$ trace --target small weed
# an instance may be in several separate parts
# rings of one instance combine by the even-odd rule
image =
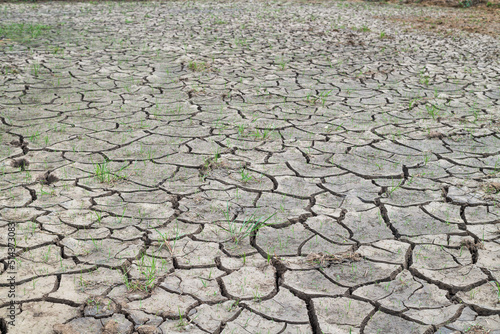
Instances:
[[[242,124],[238,126],[238,136],[243,136],[245,131],[246,125],[244,124]]]
[[[43,196],[45,195],[56,196],[55,189],[51,189],[50,191],[44,191],[43,188],[43,184],[42,187],[40,190],[40,195]]]
[[[426,153],[425,152],[423,164],[425,167],[429,161],[430,158],[428,154]]]
[[[477,294],[478,290],[477,289],[473,289],[469,291],[470,295],[470,299],[474,299]]]
[[[98,252],[98,250],[99,252],[102,248],[103,241],[101,239],[100,242],[97,240],[93,238],[91,238],[92,243],[94,247],[94,251]]]
[[[253,137],[254,137],[259,140],[265,140],[269,138],[274,132],[274,127],[270,129],[269,128],[263,129],[255,129],[251,135]]]
[[[29,42],[34,40],[41,36],[44,33],[52,28],[52,27],[48,25],[32,24],[23,23],[1,24],[0,22],[0,39],[5,40],[10,40],[17,41],[23,43]]]
[[[278,63],[279,66],[281,70],[284,70],[286,66],[286,62],[282,57],[281,59]]]
[[[494,286],[497,290],[497,295],[498,301],[500,304],[500,283],[497,281],[493,281]]]
[[[162,234],[162,233],[155,228],[155,230],[159,235],[161,239],[162,243],[159,248],[158,251],[159,252],[164,245],[166,246],[170,254],[173,255],[174,253],[175,247],[177,240],[179,240],[180,237],[178,233],[176,235],[174,239],[172,240],[169,237],[167,233]],[[174,241],[171,244],[170,241]]]
[[[396,190],[400,188],[403,182],[403,180],[402,180],[396,185],[391,187],[388,191],[388,196],[390,197]]]
[[[34,77],[38,77],[38,76],[40,72],[40,64],[38,62],[34,62],[32,65],[32,67],[31,72]]]
[[[177,325],[175,326],[180,330],[185,330],[191,323],[191,321],[187,321],[182,313],[180,309],[180,307],[178,307],[179,319],[179,321]]]
[[[419,98],[413,98],[415,99],[411,99],[409,103],[409,108],[407,109],[411,110],[415,108],[418,104]]]
[[[204,180],[207,177],[210,171],[217,168],[221,166],[222,164],[219,160],[221,156],[221,155],[218,150],[219,149],[216,149],[213,157],[210,157],[205,159],[203,164],[200,169],[201,169],[201,176]]]
[[[58,54],[60,51],[61,53],[65,51],[64,50],[57,46],[56,45],[53,49],[52,53],[54,54]]]
[[[476,324],[475,325],[471,325],[471,326],[465,329],[464,328],[464,333],[471,334],[488,334],[492,331],[491,330],[487,330],[484,326]]]
[[[476,106],[476,104],[475,102],[471,108],[471,112],[474,116],[474,123],[476,123],[477,122],[479,117],[479,113],[480,109]]]
[[[419,82],[424,85],[427,86],[429,85],[429,81],[430,79],[429,75],[425,74],[425,70],[421,70],[420,73],[420,77]]]
[[[29,137],[31,142],[36,143],[40,134],[37,130],[36,132]]]
[[[220,25],[224,25],[228,23],[228,22],[221,19],[217,19],[219,18],[215,19],[213,23],[216,24]]]
[[[332,90],[329,91],[321,92],[318,97],[321,101],[323,106],[324,106],[327,100],[327,97],[331,94]]]
[[[364,25],[362,27],[357,30],[359,30],[363,32],[370,32],[371,30],[368,26]]]
[[[306,95],[305,102],[309,103],[310,104],[315,104],[319,101],[321,101],[321,104],[324,106],[327,100],[327,97],[331,95],[332,91],[333,90],[328,90],[330,91],[325,91],[321,92],[317,95],[315,95],[311,92],[310,92]]]
[[[145,263],[145,258],[144,254],[141,258],[140,266],[141,268],[141,274],[145,277],[145,281],[143,283],[146,289],[151,289],[154,285],[155,279],[156,281],[157,265],[157,260],[155,257],[151,257],[149,263]]]
[[[240,38],[236,37],[234,40],[235,45],[238,46],[247,46],[248,44],[248,42],[246,38]]]
[[[435,120],[437,115],[438,111],[437,107],[434,105],[430,104],[425,106],[428,113],[432,118],[434,120]]]
[[[148,292],[148,286],[144,284],[145,283],[138,280],[129,280],[128,276],[126,274],[122,277],[124,278],[124,283],[128,291],[132,291],[130,292],[137,291],[143,291]]]

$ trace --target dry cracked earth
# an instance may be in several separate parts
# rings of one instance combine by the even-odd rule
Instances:
[[[342,2],[201,2],[1,4],[0,101],[1,138],[0,221],[0,327],[2,333],[139,333],[263,333],[371,333],[500,334],[500,89],[499,40],[491,36],[455,34],[446,37],[421,31],[405,31],[394,23],[375,18],[385,15],[446,17],[448,9],[422,8]]]

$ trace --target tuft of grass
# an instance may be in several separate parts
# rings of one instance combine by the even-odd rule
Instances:
[[[29,42],[35,40],[40,37],[46,32],[52,28],[51,26],[47,25],[39,24],[17,23],[9,23],[11,24],[0,23],[0,40],[10,40],[23,43]]]
[[[191,61],[188,64],[188,69],[194,72],[201,72],[210,71],[211,69],[210,65],[206,62],[200,61],[201,62]]]
[[[109,164],[109,160],[105,160],[103,163],[95,163],[95,164],[92,162],[94,169],[94,176],[99,182],[104,183],[112,183],[120,180],[126,177],[122,176],[121,176],[117,173],[119,173],[127,167],[127,165],[125,165],[118,170],[116,175],[110,170]]]
[[[319,100],[323,106],[324,106],[327,101],[327,98],[331,95],[332,91],[333,90],[328,90],[330,91],[325,91],[321,92],[317,95],[316,95],[311,92],[308,93],[305,98],[305,102],[312,104],[316,104]]]
[[[143,286],[147,289],[152,289],[155,283],[155,281],[157,277],[157,260],[155,257],[151,257],[149,263],[145,263],[145,257],[144,254],[141,258],[140,263],[141,273],[144,277],[145,279],[143,282]]]
[[[147,282],[136,280],[129,280],[127,276],[128,275],[124,275],[124,282],[127,289],[127,290],[132,292],[137,291],[142,291],[149,292],[147,291],[151,288],[149,287]]]
[[[229,233],[233,242],[237,244],[242,240],[251,235],[263,227],[271,225],[272,224],[266,224],[272,217],[276,215],[275,213],[263,220],[263,217],[257,218],[253,215],[246,219],[241,223],[236,222],[234,219],[230,221],[228,219],[229,227],[227,228],[221,227]]]
[[[425,107],[427,111],[427,113],[431,116],[433,120],[435,120],[438,113],[438,110],[436,106],[432,104],[428,105],[425,105]]]

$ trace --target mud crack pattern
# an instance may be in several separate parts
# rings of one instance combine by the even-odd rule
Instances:
[[[383,14],[440,16],[440,10],[329,2],[315,3],[246,1],[228,3],[202,2],[1,4],[2,24],[18,27],[23,24],[44,25],[36,39],[5,38],[0,46],[4,75],[0,78],[1,162],[0,196],[1,328],[9,333],[366,333],[500,333],[500,211],[498,206],[500,185],[500,80],[497,39],[479,35],[441,37],[416,31],[408,32],[378,18]],[[6,292],[15,289],[15,326],[8,326],[10,301]],[[17,238],[10,254],[8,236],[13,229]]]

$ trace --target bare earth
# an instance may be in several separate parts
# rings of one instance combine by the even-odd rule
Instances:
[[[460,18],[476,11],[437,7],[420,7],[356,2],[188,2],[0,4],[0,262],[0,334],[78,333],[228,333],[335,334],[342,333],[500,334],[500,39],[488,30],[457,29]]]

